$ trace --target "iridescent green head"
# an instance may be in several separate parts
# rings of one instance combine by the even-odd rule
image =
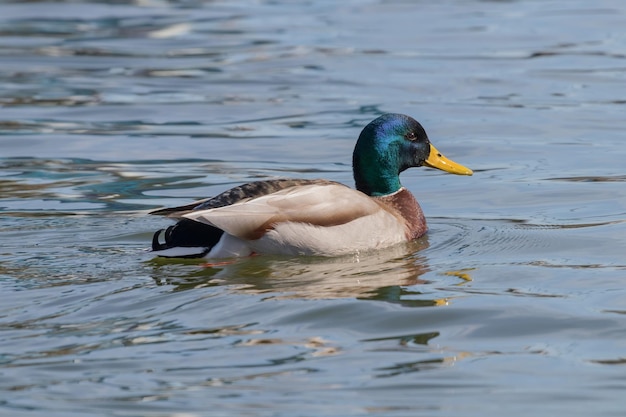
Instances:
[[[357,189],[370,196],[382,196],[396,192],[402,187],[398,176],[401,172],[411,167],[418,167],[424,165],[460,175],[473,175],[471,170],[446,158],[432,146],[424,129],[417,121],[408,116],[400,114],[384,114],[371,122],[364,128],[359,137],[353,153],[353,171]]]

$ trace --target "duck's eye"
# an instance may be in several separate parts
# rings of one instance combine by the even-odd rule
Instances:
[[[405,135],[405,138],[411,141],[417,140],[416,139],[416,135],[413,131],[409,132]]]

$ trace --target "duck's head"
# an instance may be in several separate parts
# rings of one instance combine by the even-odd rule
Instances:
[[[446,158],[431,144],[425,131],[419,122],[408,116],[400,114],[384,114],[371,122],[363,129],[356,144],[353,155],[353,170],[357,189],[369,195],[376,196],[386,195],[398,191],[401,187],[399,176],[401,172],[411,167],[427,166],[458,175],[472,175],[473,171]]]

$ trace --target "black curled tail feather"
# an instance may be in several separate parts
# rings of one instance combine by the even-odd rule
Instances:
[[[183,257],[201,257],[205,255],[218,243],[224,232],[216,227],[202,223],[189,219],[183,219],[165,229],[164,237],[165,243],[158,242],[163,229],[158,230],[153,236],[152,243],[152,251],[156,252],[179,247],[201,247],[206,249],[196,254]]]
[[[167,244],[163,244],[159,242],[159,237],[163,229],[160,229],[154,233],[152,240],[152,251],[159,251],[167,249]]]

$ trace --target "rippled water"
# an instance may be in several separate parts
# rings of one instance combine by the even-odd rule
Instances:
[[[0,279],[0,414],[15,416],[417,416],[624,415],[626,383],[626,208],[625,135],[626,8],[621,1],[345,1],[292,2],[179,0],[94,1],[4,2],[0,5]],[[351,151],[361,127],[382,112],[402,112],[420,120],[441,152],[475,170],[474,177],[457,177],[421,168],[403,173],[402,182],[417,195],[429,220],[431,232],[419,241],[371,254],[336,259],[259,256],[212,268],[195,261],[153,259],[147,251],[152,232],[169,224],[167,219],[147,216],[149,209],[190,202],[248,180],[283,177],[327,178],[351,184]]]

